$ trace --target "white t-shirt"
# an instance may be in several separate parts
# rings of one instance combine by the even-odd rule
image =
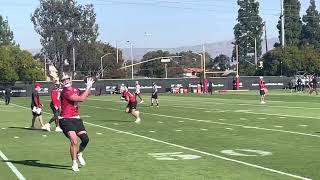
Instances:
[[[138,84],[137,84],[135,89],[135,93],[140,94],[140,92],[141,86]]]

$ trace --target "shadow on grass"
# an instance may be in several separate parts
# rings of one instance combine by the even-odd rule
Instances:
[[[62,169],[66,170],[70,170],[72,169],[68,166],[52,164],[38,162],[41,160],[22,160],[18,161],[10,160],[2,160],[2,162],[10,162],[14,164],[19,164],[29,166],[44,168]]]
[[[47,130],[39,129],[30,128],[22,127],[9,127],[7,128],[16,129],[28,130],[41,131],[45,131]]]

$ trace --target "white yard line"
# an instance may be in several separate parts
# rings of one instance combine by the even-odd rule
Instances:
[[[5,162],[11,170],[18,178],[20,180],[26,180],[26,179],[19,171],[11,162]],[[0,157],[5,161],[9,161],[8,159],[2,151],[0,149]]]
[[[278,174],[279,174],[295,178],[305,180],[311,180],[310,178],[304,177],[297,175],[292,174],[265,167],[249,163],[242,161],[237,160],[229,158],[214,154],[198,150],[179,145],[160,140],[141,135],[136,134],[129,132],[119,130],[100,125],[95,124],[87,122],[84,122],[84,123],[89,125],[106,129],[119,133],[130,135],[150,140],[156,142],[172,146],[191,151],[195,152],[209,156],[224,160],[229,161],[248,166],[255,168],[260,169]],[[106,109],[110,109],[112,108],[104,108],[92,106],[95,107],[96,108]],[[28,108],[26,107],[14,104],[16,105],[16,106],[24,108]],[[116,109],[118,112],[120,110]],[[87,107],[93,107],[91,106],[89,106]],[[114,109],[111,110],[116,110]],[[51,113],[46,113],[49,114]]]
[[[125,134],[146,139],[151,141],[160,143],[176,147],[187,150],[195,152],[209,156],[224,160],[233,162],[244,165],[259,169],[260,169],[278,174],[279,174],[295,178],[300,179],[307,180],[311,180],[311,179],[304,177],[288,173],[261,166],[245,162],[229,158],[214,154],[198,150],[179,145],[156,139],[145,136],[132,133],[115,129],[104,126],[98,125],[92,123],[84,122],[89,125],[106,129],[119,133]]]
[[[234,112],[239,113],[254,114],[259,115],[276,116],[291,117],[296,118],[315,119],[319,119],[320,121],[320,117],[303,116],[289,115],[280,114],[266,113],[262,113],[254,112],[246,110],[233,110],[217,109],[203,108],[199,108],[199,106],[186,105],[186,102],[185,104],[181,105],[183,104],[169,105],[171,106],[162,105],[160,106],[169,107],[176,107],[194,109],[210,111],[214,112],[214,110],[218,111],[219,112]],[[88,98],[90,100],[99,101],[110,102],[119,103],[123,103],[121,102],[110,100],[104,100],[100,99]],[[236,104],[218,103],[215,104],[219,104],[236,105],[238,104]],[[299,107],[299,108],[304,109],[309,109],[304,107]],[[177,102],[181,102],[182,103],[186,101],[178,101],[174,100]],[[193,102],[200,102],[198,101],[190,101]],[[214,102],[206,102],[209,103],[213,103],[214,105]],[[257,106],[261,107],[261,105],[254,105]],[[283,107],[285,106],[280,106],[276,108]],[[173,100],[167,100],[170,101],[175,101]],[[316,109],[320,109],[320,108],[314,108]],[[250,104],[245,104],[248,105]],[[244,105],[243,103],[242,105]],[[286,107],[288,107],[287,105]]]
[[[224,111],[229,112],[242,113],[249,114],[262,115],[273,116],[277,116],[298,118],[313,119],[320,119],[320,117],[301,116],[291,115],[279,114],[267,113],[263,113],[247,111],[231,110],[226,110]],[[214,113],[213,109],[214,110],[220,111],[222,109],[216,109],[204,108],[200,108],[197,106],[192,106],[188,105],[188,106],[177,105],[174,105],[170,107],[175,107],[188,109],[205,110],[212,110]],[[282,117],[281,119],[283,119]]]
[[[245,103],[247,104],[241,103],[227,103],[223,102],[205,101],[201,100],[201,102],[201,103],[206,104],[214,104],[223,105],[221,104],[227,105],[242,106],[246,106],[261,107],[260,103],[259,105],[257,100],[256,104],[251,104]],[[266,104],[265,107],[274,108],[279,108],[296,109],[301,109],[316,110],[320,110],[320,108],[318,107],[311,107],[293,106],[286,106],[274,105],[270,105]],[[200,102],[200,100],[182,100],[184,101],[169,99],[160,99],[163,101],[180,102],[187,103],[185,102],[198,103]],[[215,98],[212,99],[217,99],[226,101],[225,99]]]
[[[212,121],[210,120],[203,120],[191,118],[174,116],[160,114],[148,113],[144,112],[141,114],[145,114],[155,116],[170,118],[177,119],[181,119],[190,121],[201,122],[217,124],[231,126],[241,127],[249,129],[254,129],[268,131],[280,132],[293,134],[307,136],[315,137],[319,138],[320,136],[320,135],[317,135],[305,133],[292,131],[285,130],[273,129],[258,127],[251,126],[245,125],[228,123]],[[119,111],[119,109],[110,108],[98,107],[99,106],[82,105],[85,106],[100,109],[107,109],[117,111]]]

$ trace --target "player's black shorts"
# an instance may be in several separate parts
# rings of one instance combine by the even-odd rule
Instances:
[[[52,102],[51,104],[50,102],[50,106],[54,116],[55,117],[57,118],[60,114],[60,109],[55,109],[55,108]]]
[[[265,95],[265,91],[264,90],[260,90],[260,95]]]
[[[133,111],[131,110],[136,110],[137,108],[137,102],[131,102],[127,104],[127,108],[129,108],[129,112],[127,113],[131,113]]]
[[[68,136],[68,132],[71,131],[76,131],[74,132],[78,133],[82,131],[86,131],[86,130],[83,123],[82,119],[74,118],[61,118],[63,119],[59,119],[59,123],[60,127],[63,131],[63,132],[67,138]]]
[[[158,95],[159,94],[155,93],[151,95],[153,96],[150,98],[157,99],[158,99]]]

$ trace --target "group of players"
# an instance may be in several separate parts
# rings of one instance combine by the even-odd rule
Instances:
[[[72,163],[71,169],[76,172],[79,171],[79,164],[83,166],[87,165],[83,157],[83,153],[89,141],[88,135],[80,115],[78,104],[80,102],[84,102],[91,92],[91,88],[95,81],[91,78],[87,78],[85,91],[81,93],[79,89],[72,86],[72,81],[69,75],[64,74],[60,79],[64,89],[60,92],[59,85],[61,84],[57,81],[55,82],[53,90],[51,92],[51,101],[50,106],[54,115],[47,124],[44,124],[42,116],[42,110],[43,104],[40,103],[39,92],[41,90],[41,86],[39,83],[35,83],[35,88],[33,92],[32,91],[31,108],[33,117],[31,127],[33,130],[35,127],[35,121],[38,120],[41,126],[41,129],[49,131],[51,130],[50,124],[55,121],[57,132],[62,131],[69,140],[70,142],[70,152]],[[127,101],[128,103],[124,112],[131,113],[136,118],[134,123],[141,123],[140,114],[137,108],[137,97],[140,97],[140,103],[144,103],[141,94],[141,87],[138,81],[136,81],[135,93],[130,92],[127,86],[123,85],[121,87],[122,99]],[[157,86],[153,81],[152,88],[151,107],[155,101],[158,108],[159,107]],[[78,148],[78,138],[80,138],[81,142]]]

